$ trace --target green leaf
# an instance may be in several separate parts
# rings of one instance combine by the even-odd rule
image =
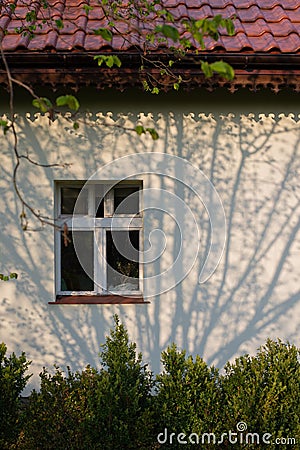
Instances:
[[[106,56],[101,55],[97,55],[92,59],[97,60],[98,66],[101,66],[104,61],[105,61],[106,57]]]
[[[166,9],[162,9],[157,11],[157,15],[160,16],[167,14],[167,10]]]
[[[199,21],[198,19],[195,23],[195,27],[198,28],[198,29],[203,27],[205,19],[200,19]]]
[[[148,82],[146,80],[142,80],[144,81],[141,83],[143,83],[143,87],[145,91],[149,91],[150,89]]]
[[[121,67],[122,64],[121,61],[118,56],[114,55],[113,57],[114,61],[114,63],[117,67]]]
[[[152,33],[150,33],[146,35],[146,40],[150,42],[152,44],[154,43],[155,39],[155,35]]]
[[[171,22],[175,22],[175,16],[171,13],[168,11],[166,13],[166,19]]]
[[[112,42],[113,35],[111,31],[105,28],[99,27],[101,28],[95,29],[93,30],[95,35],[99,35],[105,40],[110,42],[111,40]]]
[[[36,20],[37,18],[36,13],[33,9],[32,11],[28,11],[26,14],[25,19],[27,22],[31,22]]]
[[[229,36],[233,36],[235,33],[235,29],[233,21],[229,19],[227,19],[225,24],[226,30]]]
[[[213,76],[213,70],[212,70],[210,65],[209,63],[205,61],[201,61],[201,69],[203,72],[205,76],[205,77],[209,78]]]
[[[151,92],[153,94],[159,94],[160,91],[158,87],[154,87]]]
[[[74,130],[78,130],[79,128],[79,123],[78,122],[74,122],[73,124],[73,128]]]
[[[38,109],[43,113],[46,113],[50,108],[51,110],[53,106],[51,101],[48,98],[44,97],[39,97],[41,98],[37,98],[32,101],[32,105]]]
[[[5,120],[1,120],[0,118],[0,126],[3,127],[7,127],[8,123],[9,122]]]
[[[111,55],[107,57],[105,61],[105,63],[107,66],[107,67],[111,68],[114,64],[114,57]]]
[[[89,12],[89,11],[93,10],[93,7],[86,4],[84,6],[83,4],[83,8],[88,14]]]
[[[16,5],[12,3],[11,2],[8,6],[12,12],[14,12],[16,8]]]
[[[55,23],[58,29],[63,29],[64,27],[63,21],[61,19],[57,19],[56,21],[55,19]]]
[[[175,42],[179,40],[180,36],[179,31],[174,27],[169,25],[163,24],[165,25],[160,25],[155,28],[155,32],[163,34],[166,38],[170,38],[171,39]]]
[[[80,106],[78,99],[74,96],[72,95],[63,95],[65,96],[61,96],[57,97],[56,101],[56,105],[60,107],[65,106],[69,107],[71,110],[78,111],[78,110]]]
[[[8,275],[3,275],[5,274],[0,273],[0,280],[5,281],[9,281],[9,279],[17,279],[18,275],[16,273],[12,273]]]
[[[104,62],[106,65],[106,66],[110,68],[114,66],[112,65],[116,65],[117,67],[121,67],[122,64],[120,59],[115,55],[108,55],[110,56],[102,55],[96,55],[95,57],[94,55],[94,60],[97,60],[98,64],[98,66],[101,66]]]
[[[173,86],[174,90],[178,91],[180,86],[180,84],[178,83],[174,83]]]
[[[231,80],[234,78],[234,71],[232,67],[227,63],[223,61],[217,61],[213,63],[210,66],[212,70],[222,76],[226,79]]]
[[[145,133],[146,131],[144,127],[140,125],[137,125],[135,128],[136,133],[140,136],[141,135]]]
[[[107,67],[111,68],[112,66],[113,68],[114,62],[114,57],[111,55],[107,57],[105,62],[106,62]]]
[[[200,44],[201,49],[205,49],[204,39],[203,38],[203,34],[201,32],[197,31],[195,32],[193,32],[193,36],[196,41]]]
[[[5,134],[6,136],[8,129],[9,131],[10,126],[8,125],[2,125],[3,129],[4,136]],[[6,121],[2,121],[3,123]]]
[[[154,128],[146,128],[146,131],[149,132],[149,133],[151,136],[153,140],[155,140],[159,139],[159,136],[157,132]]]

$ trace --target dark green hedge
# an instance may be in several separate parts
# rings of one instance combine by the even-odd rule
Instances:
[[[40,375],[41,385],[39,392],[32,391],[25,407],[20,401],[20,395],[30,376],[25,374],[30,363],[24,355],[5,357],[6,348],[3,343],[0,348],[0,380],[1,398],[0,449],[48,450],[81,450],[89,449],[118,450],[180,449],[206,449],[215,448],[226,449],[267,448],[276,445],[283,449],[300,449],[300,352],[294,345],[270,340],[253,356],[245,355],[226,365],[222,373],[213,367],[209,367],[198,355],[195,359],[171,345],[162,355],[163,372],[154,378],[142,360],[142,355],[137,353],[135,344],[129,342],[127,331],[115,316],[115,327],[102,347],[100,355],[101,370],[88,367],[84,371],[73,373],[69,368],[66,374],[57,367],[52,375],[45,368]]]

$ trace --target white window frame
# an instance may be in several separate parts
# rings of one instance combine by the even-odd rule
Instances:
[[[142,210],[142,192],[143,184],[142,180],[118,181],[118,180],[100,181],[90,182],[85,185],[84,181],[55,181],[55,214],[57,226],[55,233],[55,284],[56,296],[79,296],[88,295],[92,296],[107,295],[129,296],[133,297],[142,295],[143,289],[143,264],[141,256],[143,252],[143,217],[142,213],[136,214],[118,214],[114,213],[114,202],[113,187],[123,185],[126,187],[139,187],[139,209]],[[65,223],[70,231],[92,231],[94,234],[94,291],[61,291],[61,233]],[[139,231],[139,290],[126,290],[108,291],[107,280],[107,264],[103,264],[103,259],[98,249],[103,252],[106,260],[106,231],[125,231],[128,230],[135,230]],[[61,196],[62,188],[72,188],[84,185],[88,193],[88,210],[87,214],[61,214]],[[104,218],[96,218],[96,207],[95,186],[102,185],[106,189],[111,188],[104,197]]]

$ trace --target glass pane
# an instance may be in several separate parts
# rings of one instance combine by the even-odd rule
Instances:
[[[104,216],[104,199],[98,198],[96,198],[96,218],[103,218]]]
[[[139,230],[132,230],[130,231],[107,231],[106,233],[107,269],[107,285],[109,291],[134,291],[139,289]]]
[[[63,233],[61,233],[61,291],[94,291],[94,283],[91,277],[92,277],[94,272],[93,267],[94,267],[93,248],[93,232],[89,231],[77,231],[75,232],[69,232],[68,236],[68,240],[64,239]],[[77,255],[77,254],[79,254],[79,259]]]
[[[98,218],[103,218],[104,216],[104,196],[107,191],[106,186],[100,184],[95,186],[95,209],[96,213],[95,217]]]
[[[114,189],[114,212],[118,214],[139,214],[139,187],[130,187],[116,186]]]
[[[73,214],[75,205],[76,204],[76,210],[76,214],[87,214],[88,210],[88,200],[87,191],[83,191],[80,196],[79,201],[76,203],[78,197],[82,189],[81,187],[61,187],[61,214]]]

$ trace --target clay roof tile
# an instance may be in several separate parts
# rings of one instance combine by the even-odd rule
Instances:
[[[2,41],[2,46],[5,51],[10,52],[24,49],[43,52],[50,48],[57,51],[71,52],[79,49],[89,52],[96,52],[100,50],[125,51],[137,45],[142,47],[143,42],[136,32],[137,23],[129,22],[118,23],[119,35],[115,34],[111,42],[107,42],[99,35],[95,34],[94,30],[107,27],[108,23],[101,5],[98,0],[48,0],[50,10],[41,6],[38,1],[22,0],[15,0],[16,8],[13,13],[8,6],[13,1],[3,0],[1,4],[0,15],[0,29],[6,34]],[[210,17],[220,14],[226,18],[235,17],[236,33],[233,37],[228,37],[223,29],[221,33],[220,40],[216,42],[206,38],[207,50],[211,51],[222,48],[226,52],[242,52],[246,49],[253,52],[271,52],[288,53],[299,52],[300,32],[300,2],[295,0],[162,0],[162,5],[174,15],[179,31],[184,35],[185,29],[179,25],[182,19],[188,18],[197,20],[201,18]],[[29,9],[35,11],[38,19],[35,37],[23,36],[16,32],[16,28],[29,24],[25,19]],[[162,48],[162,43],[153,45],[153,49]],[[63,24],[63,29],[58,25],[61,20]],[[144,28],[144,36],[147,32],[147,27]],[[125,0],[121,5],[126,6]],[[54,20],[51,25],[50,17]],[[153,17],[157,24],[158,19]],[[91,10],[85,6],[91,6]]]

